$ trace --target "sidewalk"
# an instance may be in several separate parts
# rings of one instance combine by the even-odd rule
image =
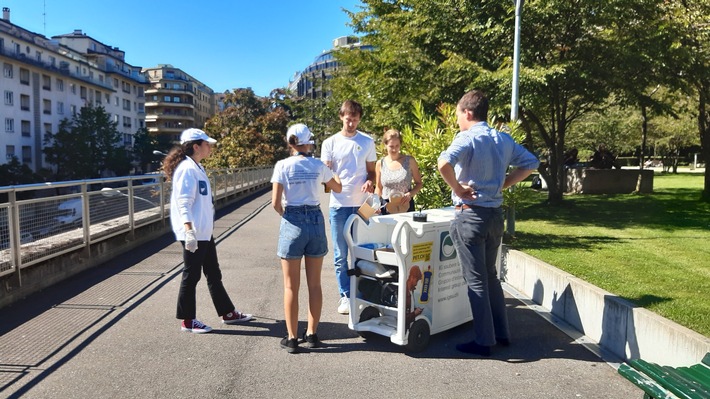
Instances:
[[[347,317],[336,313],[338,295],[332,264],[332,252],[325,257],[323,273],[324,308],[318,333],[325,347],[292,356],[279,347],[279,339],[284,336],[282,277],[276,251],[279,217],[270,207],[270,192],[265,192],[240,205],[219,213],[215,233],[225,284],[239,310],[255,314],[256,321],[234,326],[222,325],[215,314],[203,278],[198,287],[198,318],[216,329],[208,335],[182,333],[174,316],[181,266],[181,249],[170,234],[60,285],[0,311],[0,398],[213,398],[220,397],[271,398],[276,397],[409,398],[618,398],[641,397],[643,393],[582,345],[583,340],[573,340],[511,295],[508,300],[513,345],[498,349],[487,359],[465,357],[454,349],[455,344],[469,340],[470,323],[433,336],[426,351],[410,355],[382,336],[365,341],[347,327]],[[304,275],[301,287],[301,329],[305,328],[307,295]]]

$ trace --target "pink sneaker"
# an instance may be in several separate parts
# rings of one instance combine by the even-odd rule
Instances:
[[[222,317],[222,323],[229,324],[236,324],[246,322],[252,319],[252,314],[246,314],[238,311],[234,310],[228,313]]]
[[[193,319],[190,324],[191,325],[186,325],[185,321],[182,322],[181,330],[185,332],[191,332],[197,334],[207,333],[213,330],[208,326],[196,319]]]

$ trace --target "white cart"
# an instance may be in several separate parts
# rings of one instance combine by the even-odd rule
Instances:
[[[373,217],[367,222],[357,215],[352,215],[346,223],[344,230],[350,253],[349,273],[351,277],[351,285],[349,327],[363,336],[373,333],[389,337],[393,343],[404,346],[407,351],[416,352],[426,349],[431,334],[441,332],[472,320],[466,287],[449,232],[450,222],[454,216],[453,207],[423,211],[427,214],[427,222],[414,222],[412,213],[378,216]]]

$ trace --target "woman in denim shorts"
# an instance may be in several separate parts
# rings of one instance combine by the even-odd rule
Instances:
[[[328,251],[324,220],[319,201],[319,192],[322,183],[327,188],[339,193],[342,189],[339,178],[319,160],[310,156],[313,144],[312,134],[305,124],[296,124],[289,128],[286,138],[293,155],[276,163],[271,181],[273,185],[272,204],[275,210],[282,216],[277,253],[281,260],[284,282],[284,306],[285,318],[288,335],[281,340],[280,345],[290,353],[298,353],[299,343],[297,336],[298,320],[298,294],[300,283],[300,273],[301,258],[305,258],[306,275],[309,293],[308,327],[303,333],[303,342],[311,349],[320,345],[316,332],[320,318],[322,306],[321,271],[323,259]]]

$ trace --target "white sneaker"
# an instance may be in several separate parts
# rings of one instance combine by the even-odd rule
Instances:
[[[349,300],[347,297],[343,296],[344,297],[341,297],[338,303],[338,305],[337,312],[341,314],[349,314],[350,309]]]

